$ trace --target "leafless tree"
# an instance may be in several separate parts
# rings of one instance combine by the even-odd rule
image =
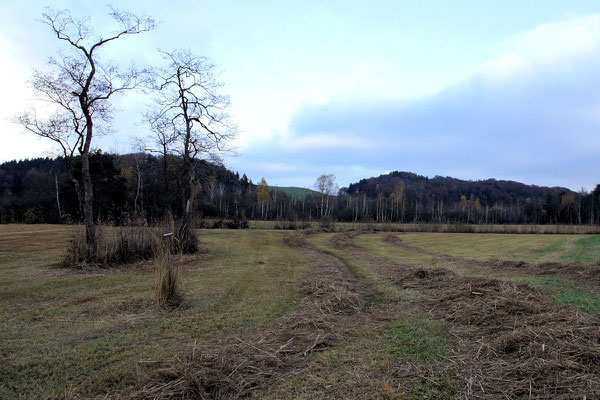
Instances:
[[[220,181],[217,187],[217,194],[219,198],[219,213],[222,214],[222,206],[223,198],[226,192],[226,187],[224,183]]]
[[[89,156],[95,129],[105,132],[110,125],[112,108],[109,100],[114,95],[135,88],[143,82],[148,73],[132,66],[124,70],[119,69],[115,64],[101,63],[98,52],[108,44],[127,35],[133,35],[154,29],[156,23],[150,18],[137,16],[127,12],[112,9],[110,15],[118,26],[116,31],[103,35],[95,34],[88,18],[77,19],[67,10],[56,11],[49,8],[42,15],[42,22],[49,27],[53,35],[67,47],[68,53],[59,52],[58,57],[49,59],[50,71],[46,72],[36,70],[31,80],[33,88],[39,98],[50,105],[48,116],[38,116],[34,110],[26,112],[17,119],[27,130],[39,136],[56,142],[61,148],[70,169],[73,157],[77,152],[81,157],[81,170],[83,185],[83,212],[89,251],[94,252],[96,245],[95,224],[93,214],[93,190],[90,172]]]
[[[188,222],[193,210],[194,190],[198,177],[196,171],[196,159],[207,159],[214,162],[220,161],[220,155],[230,150],[231,141],[235,136],[235,128],[230,121],[227,111],[229,104],[229,98],[219,93],[222,86],[214,77],[214,65],[204,58],[183,50],[176,50],[162,53],[168,65],[156,72],[156,93],[155,104],[147,115],[151,126],[158,126],[174,135],[169,144],[170,152],[182,158],[182,168],[180,174],[184,214],[183,225]]]
[[[213,204],[217,191],[217,181],[214,177],[210,177],[207,181],[205,186],[207,194],[208,194],[210,203]]]
[[[335,175],[331,174],[323,174],[318,177],[314,187],[321,193],[321,200],[320,211],[321,219],[327,218],[331,214],[330,202],[330,198],[335,195],[338,190],[338,186],[335,181]]]
[[[162,162],[162,176],[165,195],[170,192],[170,167],[169,158],[171,147],[176,141],[178,136],[173,126],[164,119],[157,119],[153,113],[144,113],[144,119],[148,122],[152,135],[148,140],[145,138],[137,138],[137,147],[144,151],[160,154]],[[167,199],[165,198],[165,204]]]

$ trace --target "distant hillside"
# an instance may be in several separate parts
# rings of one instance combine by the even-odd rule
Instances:
[[[362,193],[374,198],[381,194],[387,197],[393,192],[396,186],[402,182],[405,186],[404,190],[405,196],[416,197],[434,197],[439,200],[449,203],[459,201],[463,195],[468,200],[478,199],[482,205],[509,204],[524,202],[528,199],[544,199],[556,192],[563,194],[571,190],[561,187],[548,187],[524,184],[519,182],[503,180],[490,179],[473,181],[437,176],[430,178],[409,172],[394,171],[388,174],[361,180],[357,183],[351,184],[347,189],[348,194]]]
[[[295,187],[292,186],[288,187],[274,186],[270,186],[269,189],[272,190],[276,190],[284,193],[288,196],[296,199],[301,200],[303,196],[306,197],[313,195],[319,195],[320,193],[316,191],[307,188]]]

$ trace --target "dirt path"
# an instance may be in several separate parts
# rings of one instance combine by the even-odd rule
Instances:
[[[421,269],[375,257],[352,242],[354,234],[339,234],[330,239],[331,244],[367,264],[384,279],[388,279],[400,288],[417,290],[421,294],[420,307],[435,319],[444,321],[455,344],[450,351],[443,375],[457,383],[457,398],[479,399],[502,398],[530,398],[543,399],[600,398],[600,321],[597,317],[579,314],[571,309],[553,306],[551,294],[524,284],[491,279],[460,276],[444,268]],[[428,378],[428,368],[416,368],[410,373]]]
[[[595,291],[600,290],[600,265],[588,265],[576,262],[569,263],[547,262],[534,264],[521,261],[498,260],[488,261],[460,257],[432,251],[404,243],[398,236],[391,234],[387,234],[382,237],[383,241],[390,243],[398,247],[437,258],[442,260],[467,266],[471,266],[489,269],[491,272],[509,273],[521,276],[557,276],[562,278],[580,281],[585,283],[594,287]]]
[[[322,254],[308,244],[303,234],[294,233],[284,240],[284,244],[296,247],[311,267],[299,289],[302,299],[299,312],[276,321],[273,325],[255,332],[245,337],[230,337],[194,348],[192,352],[176,362],[168,368],[157,371],[144,385],[121,398],[152,399],[198,398],[203,399],[234,399],[247,397],[258,391],[262,391],[277,382],[291,377],[303,371],[315,354],[335,345],[345,338],[373,329],[386,316],[367,304],[364,299],[372,293],[372,289],[355,277],[345,265],[333,257]]]

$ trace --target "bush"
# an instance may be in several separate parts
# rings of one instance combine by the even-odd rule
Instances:
[[[84,227],[78,227],[72,239],[69,247],[63,259],[63,266],[81,266],[89,264],[106,267],[130,263],[154,258],[157,254],[159,243],[159,231],[155,228],[144,226],[130,226],[118,228],[103,226],[98,226],[96,230],[96,251],[91,250],[87,244],[85,231]]]
[[[28,209],[24,214],[24,223],[29,224],[35,224],[44,223],[44,214],[45,216],[44,210],[40,207],[36,206]]]
[[[191,254],[195,253],[199,251],[198,240],[197,236],[195,232],[189,225],[185,224],[178,224],[172,231],[175,235],[174,245],[173,247],[174,253],[181,254]]]
[[[325,231],[330,232],[334,232],[335,230],[335,221],[329,218],[323,218],[319,223],[320,228]]]

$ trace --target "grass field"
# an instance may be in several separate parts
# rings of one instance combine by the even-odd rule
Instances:
[[[495,387],[513,397],[524,396],[521,385],[539,397],[564,390],[580,398],[600,396],[598,342],[600,307],[599,285],[600,235],[455,234],[429,233],[312,234],[267,230],[201,230],[202,254],[179,258],[186,301],[175,311],[160,311],[153,306],[155,275],[152,263],[141,263],[121,268],[70,270],[58,266],[71,234],[71,226],[1,225],[0,230],[0,398],[45,398],[109,396],[141,397],[149,390],[189,390],[207,380],[194,371],[207,371],[229,383],[225,397],[239,397],[241,391],[255,398],[450,398],[466,396],[496,398]],[[511,375],[510,365],[518,365],[529,378],[513,375],[514,389],[493,385],[495,373]],[[462,377],[457,359],[470,368],[474,375]],[[555,369],[538,370],[533,366],[552,362]],[[477,323],[504,308],[511,306],[488,322]],[[548,331],[546,339],[534,339],[542,328]],[[516,339],[520,335],[515,351],[506,342]],[[492,303],[495,311],[477,314]],[[235,347],[238,358],[227,361]],[[566,389],[553,380],[560,376]],[[562,335],[569,325],[572,336]],[[218,389],[211,386],[210,392],[215,397]]]
[[[319,192],[307,188],[295,187],[270,186],[269,189],[272,190],[276,190],[285,193],[286,195],[296,199],[297,200],[302,200],[303,197],[314,195],[319,195]]]

